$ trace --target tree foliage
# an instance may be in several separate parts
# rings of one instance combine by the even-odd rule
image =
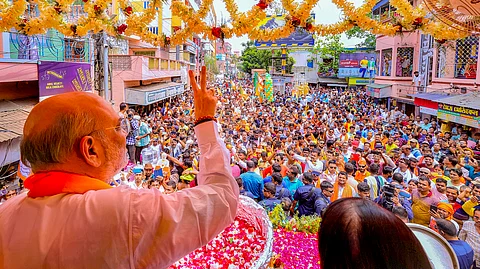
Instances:
[[[216,74],[220,73],[219,72],[216,59],[215,56],[207,55],[204,56],[205,65],[208,71],[211,72],[216,75]]]
[[[317,61],[318,68],[318,72],[323,73],[331,73],[329,72],[337,73],[339,65],[339,58],[340,54],[346,51],[343,44],[340,39],[342,37],[339,35],[332,35],[317,39],[313,48],[311,51],[314,57]]]
[[[355,46],[358,48],[371,48],[375,49],[376,45],[376,36],[367,31],[364,30],[357,26],[354,26],[353,28],[349,30],[345,33],[348,38],[353,38],[351,37],[362,39],[363,41]]]
[[[272,64],[272,54],[271,50],[260,50],[255,47],[253,41],[249,41],[246,43],[242,43],[243,49],[240,59],[242,63],[242,71],[250,75],[252,69],[262,69],[269,70],[269,68]],[[286,69],[287,73],[290,73],[293,65],[296,61],[291,57],[287,57],[287,65]],[[281,50],[277,50],[273,53],[275,57],[281,57]]]

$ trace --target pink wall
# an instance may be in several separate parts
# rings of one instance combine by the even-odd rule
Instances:
[[[160,58],[158,58],[159,61],[158,70],[150,69],[150,57],[127,55],[110,55],[111,59],[117,58],[121,61],[131,61],[131,69],[127,70],[120,70],[113,65],[112,80],[112,100],[114,103],[114,107],[117,111],[120,103],[125,101],[125,88],[132,87],[140,85],[140,81],[157,82],[170,79],[172,77],[177,77],[181,76],[181,70],[174,70],[175,61],[168,61],[168,66],[167,70],[162,70]]]
[[[414,53],[412,61],[414,71],[418,70],[419,62],[419,56],[420,32],[415,32],[411,33],[404,33],[400,35],[392,37],[386,36],[377,36],[376,51],[379,52],[379,71],[375,79],[375,83],[380,84],[392,84],[391,97],[398,97],[398,91],[406,91],[409,85],[411,85],[412,77],[396,77],[396,57],[398,48],[405,47],[414,47]],[[392,54],[391,69],[390,76],[382,76],[383,62],[382,50],[386,50],[387,49],[392,49]]]
[[[414,47],[413,66],[413,72],[419,69],[420,41],[421,33],[417,31],[413,33],[404,33],[395,37],[379,36],[377,38],[376,48],[377,52],[387,49],[392,49],[392,67],[390,76],[381,76],[381,65],[379,73],[375,79],[375,83],[382,84],[392,84],[392,97],[404,97],[405,92],[414,91],[413,87],[409,87],[412,83],[412,77],[396,77],[396,64],[394,63],[398,48],[405,47]],[[437,70],[438,52],[437,45],[434,45],[433,68],[433,74],[432,84],[428,86],[427,91],[449,88],[450,83],[460,87],[468,87],[472,88],[475,82],[480,86],[480,61],[477,61],[477,74],[476,79],[463,79],[453,78],[453,76],[441,78],[436,78]],[[447,62],[454,62],[455,57],[454,44],[453,47],[453,53],[447,53]],[[382,64],[382,55],[379,53],[379,64]]]
[[[26,81],[33,81],[38,80],[38,65],[35,63],[31,63],[9,62],[0,62],[0,81],[3,82]]]

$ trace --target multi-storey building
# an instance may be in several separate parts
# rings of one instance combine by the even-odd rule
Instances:
[[[458,101],[443,99],[450,96],[477,92],[477,86],[480,82],[480,68],[478,60],[478,49],[480,40],[479,36],[471,36],[464,39],[444,42],[434,40],[431,36],[418,31],[406,32],[393,37],[383,36],[377,36],[376,48],[377,58],[377,74],[375,78],[375,84],[369,85],[368,90],[373,97],[388,96],[381,99],[391,106],[398,106],[409,114],[423,114],[423,116],[439,116],[438,105],[442,104],[441,99],[455,106],[464,107]],[[382,0],[373,8],[373,14],[376,19],[384,23],[392,20],[395,15],[395,9],[391,7],[388,0]],[[415,70],[419,72],[418,83],[413,83]],[[474,109],[478,112],[480,106],[476,108],[474,103],[468,103],[469,108]],[[461,121],[460,118],[449,117],[453,121]],[[420,0],[414,3],[419,4]]]

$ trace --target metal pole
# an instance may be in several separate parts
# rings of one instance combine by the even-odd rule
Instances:
[[[110,103],[111,101],[109,87],[109,74],[108,69],[109,71],[108,59],[109,47],[108,45],[106,32],[104,30],[103,35],[103,72],[104,78],[103,84],[105,96],[106,101]]]

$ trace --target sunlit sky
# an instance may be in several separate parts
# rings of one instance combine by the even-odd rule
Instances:
[[[329,0],[320,0],[316,7],[313,9],[313,13],[315,13],[316,23],[321,23],[325,24],[338,22],[340,19],[340,10]],[[225,18],[229,18],[229,14],[226,10],[224,3],[220,0],[214,0],[214,4],[217,16],[217,19],[219,19],[223,16]],[[252,6],[258,3],[258,0],[235,0],[238,6],[240,12],[244,12],[252,8]],[[234,38],[226,40],[232,44],[233,51],[241,51],[242,49],[241,43],[248,41],[248,37],[244,36],[240,38]],[[342,35],[342,41],[346,47],[354,47],[360,41],[357,39],[349,39],[344,35]],[[361,0],[349,0],[357,6],[359,6],[364,2]]]

